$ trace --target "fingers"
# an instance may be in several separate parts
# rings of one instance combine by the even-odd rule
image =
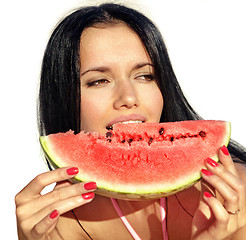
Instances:
[[[71,185],[70,184],[62,183],[59,187],[55,187],[53,191],[46,194],[40,198],[35,199],[30,203],[28,207],[35,208],[37,209],[37,207],[40,209],[45,207],[46,206],[52,206],[55,204],[59,202],[64,200],[73,198],[74,197],[79,196],[79,200],[81,195],[83,194],[91,191],[95,191],[97,187],[95,182],[90,182],[86,183],[79,183]],[[51,207],[50,211],[51,209],[52,211],[53,207]]]
[[[33,215],[39,215],[40,211],[42,212],[41,216],[46,215],[54,209],[58,209],[61,213],[71,210],[71,206],[75,206],[72,209],[77,207],[86,203],[82,197],[85,196],[86,193],[91,192],[96,190],[97,186],[95,182],[71,184],[63,180],[66,176],[66,178],[73,176],[77,173],[77,168],[62,168],[46,173],[42,174],[35,178],[16,198],[16,204],[18,211],[19,215],[22,219],[29,214],[31,208]],[[58,178],[62,180],[54,190],[44,195],[38,193],[46,184],[50,184],[53,180]],[[42,178],[39,176],[50,178],[47,180],[43,180],[38,183],[42,183],[37,187],[32,187],[38,180],[36,179]],[[32,191],[34,193],[36,189],[36,195],[31,196]],[[63,204],[66,208],[62,207],[58,207]],[[90,195],[93,199],[94,196]],[[51,175],[54,174],[54,176]]]
[[[54,190],[57,189],[64,187],[73,185],[73,183],[67,180],[63,180],[65,181],[57,182],[54,188]]]
[[[204,192],[203,196],[205,200],[211,209],[214,215],[216,220],[214,223],[215,224],[214,227],[215,228],[217,232],[224,232],[226,231],[229,219],[229,217],[228,213],[220,201],[214,197],[208,192]]]
[[[218,165],[213,171],[209,171],[204,169],[202,171],[203,178],[217,190],[223,198],[224,200],[224,204],[227,210],[231,210],[232,211],[238,208],[239,204],[239,195],[237,191],[236,192],[236,187],[239,182],[238,177],[237,179],[234,175],[227,171],[224,171],[222,167]],[[223,178],[219,177],[223,174]]]
[[[55,227],[60,215],[73,209],[79,207],[92,201],[95,195],[94,192],[87,192],[81,195],[73,197],[53,204],[45,207],[36,212],[29,211],[29,214],[25,214],[25,216],[21,216],[17,213],[17,218],[22,231],[26,236],[30,236],[30,239],[41,239],[42,236],[48,232],[52,231]]]
[[[219,155],[220,163],[218,163],[213,160],[209,158],[206,161],[206,165],[207,169],[201,169],[202,178],[217,191],[222,198],[220,201],[217,195],[216,198],[213,193],[206,190],[203,194],[203,198],[213,214],[214,220],[209,229],[211,235],[224,237],[229,235],[238,230],[240,226],[240,219],[244,216],[240,214],[242,209],[244,213],[246,198],[246,186],[244,182],[240,179],[236,168],[226,147],[222,146],[219,151]],[[240,212],[234,214],[238,209],[240,209]]]
[[[34,238],[39,239],[49,230],[53,227],[55,227],[56,224],[58,220],[60,214],[59,213],[57,210],[55,210],[53,211],[37,224],[35,225],[31,231],[31,234]]]
[[[209,171],[205,170],[206,169],[202,170],[202,174],[203,178],[217,190],[224,199],[224,204],[225,208],[229,211],[234,211],[241,207],[245,206],[245,185],[243,181],[239,178],[234,164],[232,160],[226,147],[224,145],[219,152],[220,159],[223,164],[217,163],[211,159],[206,159],[206,165]]]
[[[16,195],[16,213],[18,225],[20,227],[20,231],[27,236],[31,236],[30,239],[41,239],[41,236],[49,231],[50,232],[55,227],[60,215],[73,209],[79,207],[92,201],[95,195],[94,192],[97,187],[95,182],[71,184],[66,180],[75,176],[78,172],[78,168],[62,168],[56,170],[41,174],[31,181],[20,193]],[[58,183],[54,190],[46,194],[42,195],[41,194],[42,189],[53,182],[58,182]]]
[[[31,198],[35,195],[39,195],[44,188],[49,185],[53,183],[63,181],[71,178],[75,176],[78,172],[78,168],[71,168],[67,167],[65,168],[61,168],[51,171],[43,173],[34,178],[18,195],[21,200],[22,196],[26,198]]]
[[[61,201],[58,203],[51,205],[48,207],[42,209],[35,214],[30,218],[28,222],[33,222],[33,220],[40,221],[32,228],[31,233],[32,236],[38,239],[42,237],[45,233],[53,227],[53,229],[58,221],[60,215],[73,209],[90,202],[91,201],[92,201],[95,195],[94,192],[88,192],[86,193],[85,193],[80,196],[78,196]],[[55,207],[57,208],[47,215],[46,215],[50,210],[54,208]],[[47,216],[43,218],[41,217],[45,215]]]
[[[43,218],[40,216],[45,216],[54,209],[57,209],[61,215],[71,210],[81,206],[88,203],[92,201],[95,196],[95,193],[93,192],[88,192],[78,196],[67,198],[69,199],[62,200],[58,202],[52,204],[42,209],[33,215],[33,218],[38,220],[39,221]]]
[[[225,146],[222,146],[218,152],[220,163],[218,163],[212,159],[208,158],[206,161],[206,169],[202,169],[201,172],[202,178],[207,184],[201,188],[201,199],[197,210],[194,216],[193,225],[193,235],[192,239],[227,239],[230,235],[230,237],[241,228],[245,226],[246,208],[246,184],[239,176],[236,166],[233,162],[228,150]],[[204,219],[199,212],[200,211],[206,218],[202,226],[199,220]],[[216,196],[212,190],[213,187],[216,191]]]
[[[220,161],[226,170],[227,170],[236,176],[238,176],[238,172],[237,171],[234,163],[233,162],[228,150],[226,146],[222,146],[219,151],[219,157]]]

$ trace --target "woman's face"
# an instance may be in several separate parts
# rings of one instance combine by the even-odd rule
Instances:
[[[130,28],[123,24],[118,24],[114,25],[105,25],[98,27],[90,27],[83,31],[81,38],[80,54],[81,62],[81,130],[88,131],[96,131],[103,134],[107,131],[106,127],[110,127],[119,122],[159,122],[161,116],[163,105],[163,97],[155,81],[154,70],[150,59],[139,37]]]

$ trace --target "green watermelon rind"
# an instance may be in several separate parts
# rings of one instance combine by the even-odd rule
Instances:
[[[98,188],[96,192],[101,195],[121,199],[137,200],[140,199],[154,199],[163,197],[168,196],[188,188],[198,182],[201,178],[200,170],[191,175],[187,176],[187,180],[182,177],[175,185],[171,185],[165,186],[166,185],[161,183],[157,184],[147,185],[145,184],[136,186],[122,185],[118,184],[114,185],[107,182],[104,182],[99,179],[99,181],[91,176],[87,176],[87,174],[82,172],[82,170],[77,174],[75,178],[69,180],[74,183],[81,182],[86,182],[93,181],[97,182]],[[52,154],[52,150],[49,143],[49,138],[46,136],[41,136],[39,139],[44,153],[52,168],[55,169],[68,166],[54,154]],[[229,122],[225,122],[227,131],[225,134],[225,138],[222,144],[228,146],[230,140],[231,132],[231,125]],[[219,161],[218,154],[213,156],[208,156],[217,162]],[[201,167],[201,168],[205,168],[205,165]]]

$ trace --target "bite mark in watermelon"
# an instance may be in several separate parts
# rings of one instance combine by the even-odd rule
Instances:
[[[96,181],[98,188],[97,193],[106,196],[124,199],[152,199],[170,195],[189,187],[201,178],[200,170],[205,167],[204,161],[209,157],[218,162],[218,151],[222,145],[228,145],[230,137],[230,123],[224,121],[202,120],[193,121],[171,122],[166,123],[116,124],[113,129],[107,132],[105,136],[97,133],[89,133],[81,132],[75,135],[72,130],[64,133],[51,134],[47,136],[40,136],[40,143],[49,161],[54,168],[70,166],[75,166],[79,168],[79,173],[74,180],[79,181]]]

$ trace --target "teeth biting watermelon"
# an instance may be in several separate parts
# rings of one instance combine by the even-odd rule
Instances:
[[[163,196],[167,196],[184,189],[192,185],[200,179],[200,170],[205,167],[204,164],[205,159],[209,157],[218,161],[218,151],[221,146],[228,144],[230,137],[230,123],[222,121],[196,120],[198,121],[191,121],[160,123],[124,124],[116,124],[113,129],[108,131],[105,136],[95,133],[86,133],[82,132],[76,135],[72,132],[52,134],[40,137],[40,142],[49,162],[54,167],[76,166],[80,169],[79,173],[76,177],[76,181],[96,181],[98,188],[97,193],[107,196],[124,199],[146,199],[159,198]]]

